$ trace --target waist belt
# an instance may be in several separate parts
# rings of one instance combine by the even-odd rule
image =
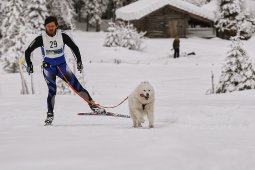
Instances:
[[[65,64],[66,63],[62,63],[58,65],[52,65],[48,63],[43,61],[42,64],[43,69],[44,68],[48,68],[55,67]]]

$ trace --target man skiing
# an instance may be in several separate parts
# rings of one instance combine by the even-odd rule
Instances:
[[[43,70],[43,74],[48,87],[48,91],[47,104],[48,108],[47,117],[45,121],[46,125],[50,125],[54,118],[54,112],[55,97],[57,89],[56,82],[56,76],[60,77],[64,81],[72,86],[72,87],[78,94],[80,96],[91,102],[89,105],[93,112],[100,113],[106,113],[105,109],[99,108],[94,102],[87,90],[82,87],[80,83],[76,77],[72,72],[68,66],[65,59],[64,49],[65,45],[69,46],[74,54],[77,61],[77,68],[80,73],[83,69],[83,66],[79,49],[70,37],[65,33],[58,29],[58,25],[57,18],[53,16],[50,16],[45,19],[44,27],[45,25],[45,30],[39,36],[34,39],[25,52],[25,57],[27,65],[27,70],[28,74],[33,73],[33,65],[30,58],[31,54],[36,48],[41,47],[43,58],[43,65],[42,63]]]

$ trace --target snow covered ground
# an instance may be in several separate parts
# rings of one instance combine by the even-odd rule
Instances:
[[[206,95],[206,91],[211,88],[211,70],[215,75],[215,84],[217,84],[221,67],[229,47],[230,42],[216,38],[211,40],[197,38],[181,39],[181,52],[194,52],[198,55],[174,59],[169,56],[174,52],[170,50],[173,39],[147,39],[144,51],[131,51],[121,48],[107,48],[102,46],[104,39],[104,33],[86,33],[78,31],[72,34],[81,51],[85,68],[86,78],[86,87],[96,101],[103,105],[111,106],[117,104],[128,95],[141,81],[149,80],[156,90],[155,119],[155,128],[147,129],[147,120],[144,127],[135,129],[131,127],[131,120],[122,118],[83,116],[77,116],[76,112],[89,111],[87,104],[76,95],[57,96],[56,100],[54,125],[45,127],[43,122],[46,116],[46,106],[47,88],[40,67],[41,57],[38,50],[34,55],[35,74],[33,74],[35,83],[36,94],[23,96],[19,94],[21,87],[19,74],[8,74],[0,71],[0,169],[5,170],[18,170],[22,169],[31,170],[85,170],[137,170],[224,170],[255,170],[255,117],[254,113],[255,107],[255,90],[216,95]],[[254,44],[254,38],[245,43],[245,47],[253,60],[255,59]],[[127,101],[119,107],[110,111],[124,114],[128,114]],[[69,50],[68,57],[72,57]],[[115,60],[121,64],[114,64]]]

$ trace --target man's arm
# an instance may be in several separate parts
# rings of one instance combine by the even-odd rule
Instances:
[[[29,64],[27,65],[32,64],[31,60],[30,56],[31,58],[31,53],[37,48],[43,46],[43,43],[42,36],[37,36],[39,37],[36,37],[25,51],[25,55],[26,63]]]
[[[73,41],[66,33],[62,33],[62,35],[64,43],[65,44],[69,47],[70,47],[70,48],[74,54],[76,58],[77,62],[77,63],[82,62],[81,59],[81,57],[80,52],[78,47]]]

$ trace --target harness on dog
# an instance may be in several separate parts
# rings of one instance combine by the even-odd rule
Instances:
[[[145,110],[145,106],[148,104],[142,104],[143,110]]]

